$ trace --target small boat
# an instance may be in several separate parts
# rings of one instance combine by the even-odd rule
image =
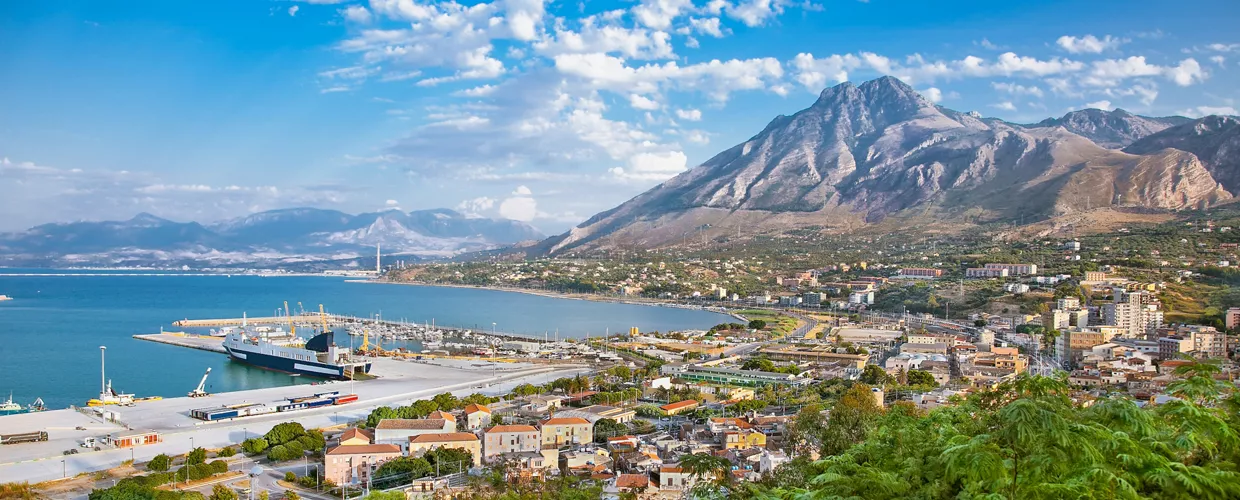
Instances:
[[[0,414],[16,413],[25,410],[20,404],[14,403],[12,397],[12,392],[6,402],[0,403]]]

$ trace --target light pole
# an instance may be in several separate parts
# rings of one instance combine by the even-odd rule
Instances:
[[[63,478],[67,478],[67,464],[66,460],[62,460],[62,476]]]

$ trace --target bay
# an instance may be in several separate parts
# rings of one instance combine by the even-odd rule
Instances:
[[[194,389],[206,368],[212,368],[207,387],[208,392],[224,392],[311,382],[315,380],[264,370],[229,361],[225,355],[133,339],[131,335],[169,331],[207,332],[171,326],[175,320],[273,315],[287,299],[292,309],[317,310],[322,303],[328,312],[365,317],[381,313],[384,319],[426,322],[489,331],[493,322],[499,332],[539,336],[559,330],[560,338],[579,338],[638,327],[641,331],[703,329],[730,319],[727,315],[703,311],[557,298],[482,289],[361,283],[342,278],[311,276],[141,276],[125,272],[111,272],[101,276],[12,276],[19,273],[59,273],[64,271],[0,270],[0,292],[15,299],[0,302],[0,399],[12,391],[14,401],[25,405],[40,397],[53,409],[82,404],[100,392],[100,346],[107,346],[107,375],[117,390],[142,396],[179,397]],[[338,343],[345,344],[350,338],[338,331]]]

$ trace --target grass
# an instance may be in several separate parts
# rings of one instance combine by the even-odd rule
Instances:
[[[0,483],[0,499],[20,499],[27,500],[39,498],[33,486],[26,482],[14,482],[10,483]]]
[[[775,311],[764,310],[760,309],[747,309],[738,311],[739,314],[751,320],[764,320],[767,324],[767,329],[771,331],[773,338],[779,338],[788,335],[802,325],[802,321]]]

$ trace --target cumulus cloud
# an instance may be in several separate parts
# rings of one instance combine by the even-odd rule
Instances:
[[[677,117],[683,120],[694,121],[700,121],[702,117],[701,111],[697,109],[677,109],[675,113]]]
[[[1091,67],[1086,76],[1081,79],[1081,83],[1086,86],[1101,87],[1114,87],[1124,80],[1129,78],[1161,76],[1170,80],[1180,86],[1188,86],[1205,80],[1208,75],[1196,60],[1191,58],[1182,60],[1175,66],[1164,66],[1148,63],[1144,56],[1133,56],[1123,59],[1108,59],[1091,62]]]
[[[1086,66],[1081,62],[1057,57],[1043,60],[1010,52],[1006,52],[991,60],[973,56],[951,61],[929,61],[919,54],[913,54],[900,61],[871,52],[862,52],[857,54],[836,54],[820,58],[808,53],[800,53],[790,62],[793,69],[793,79],[811,91],[821,90],[830,80],[838,83],[849,80],[849,72],[856,70],[864,70],[879,75],[893,75],[909,83],[930,82],[970,77],[979,78],[1000,76],[1041,77],[1079,71]]]
[[[294,6],[289,7],[287,11],[289,16],[291,17],[295,16],[298,11],[299,11],[300,7],[296,5],[292,5]]]
[[[1105,111],[1109,111],[1113,109],[1112,103],[1107,100],[1098,100],[1100,101],[1090,102],[1085,104],[1083,108],[1090,109],[1099,109]]]
[[[1233,116],[1240,115],[1240,111],[1231,106],[1197,106],[1197,107],[1180,110],[1177,114],[1192,118],[1199,118],[1211,115],[1231,115]]]
[[[371,12],[365,7],[360,5],[351,5],[339,11],[342,16],[347,21],[358,24],[369,24],[372,20]]]
[[[665,87],[681,90],[694,90],[703,92],[715,100],[725,101],[733,91],[764,89],[778,81],[783,75],[782,65],[774,58],[720,61],[716,59],[709,62],[681,66],[674,61],[661,64],[648,64],[637,67],[627,65],[624,59],[599,53],[589,54],[566,54],[555,57],[555,68],[563,74],[583,78],[596,88],[620,92],[651,93]]]
[[[1115,49],[1129,40],[1114,37],[1107,35],[1100,39],[1092,35],[1086,35],[1082,37],[1067,36],[1065,35],[1057,39],[1056,44],[1065,51],[1072,54],[1097,54],[1109,50]]]
[[[689,23],[689,29],[691,32],[708,35],[717,38],[725,37],[725,33],[723,29],[719,18],[710,17],[708,18],[690,18]]]
[[[1045,96],[1042,90],[1036,86],[1028,86],[1007,82],[992,82],[992,87],[999,91],[1018,96],[1023,95],[1027,95],[1041,98]]]
[[[630,104],[634,109],[643,110],[656,110],[661,107],[659,103],[644,96],[637,94],[631,94],[629,97]]]
[[[668,59],[674,56],[669,33],[637,27],[625,27],[599,16],[589,16],[579,21],[580,26],[575,29],[557,25],[554,32],[534,43],[533,47],[541,55],[552,57],[563,54],[582,53],[593,53],[616,54],[627,58],[646,59]]]
[[[1004,102],[996,103],[990,106],[1001,110],[1010,111],[1015,111],[1016,107],[1013,103],[1009,101]]]
[[[919,91],[925,98],[931,102],[936,103],[941,102],[943,98],[943,94],[941,90],[935,87],[930,87],[923,90]]]
[[[677,151],[642,153],[633,156],[627,167],[615,167],[610,170],[611,174],[620,179],[627,180],[661,181],[666,180],[686,170],[687,158],[683,152]]]
[[[496,200],[485,196],[464,200],[457,205],[456,210],[467,215],[480,216],[494,207]]]
[[[632,11],[635,17],[643,26],[657,30],[666,30],[671,27],[673,20],[692,7],[692,2],[688,0],[642,0],[640,4],[634,7]]]
[[[511,195],[503,200],[500,204],[498,210],[499,215],[505,218],[524,222],[528,222],[533,220],[537,217],[538,213],[536,200],[532,196],[532,192],[528,187],[521,185],[516,188]]]
[[[724,9],[729,17],[740,21],[747,26],[752,27],[762,26],[769,20],[783,13],[785,1],[781,0],[739,0],[736,4],[727,5]]]

